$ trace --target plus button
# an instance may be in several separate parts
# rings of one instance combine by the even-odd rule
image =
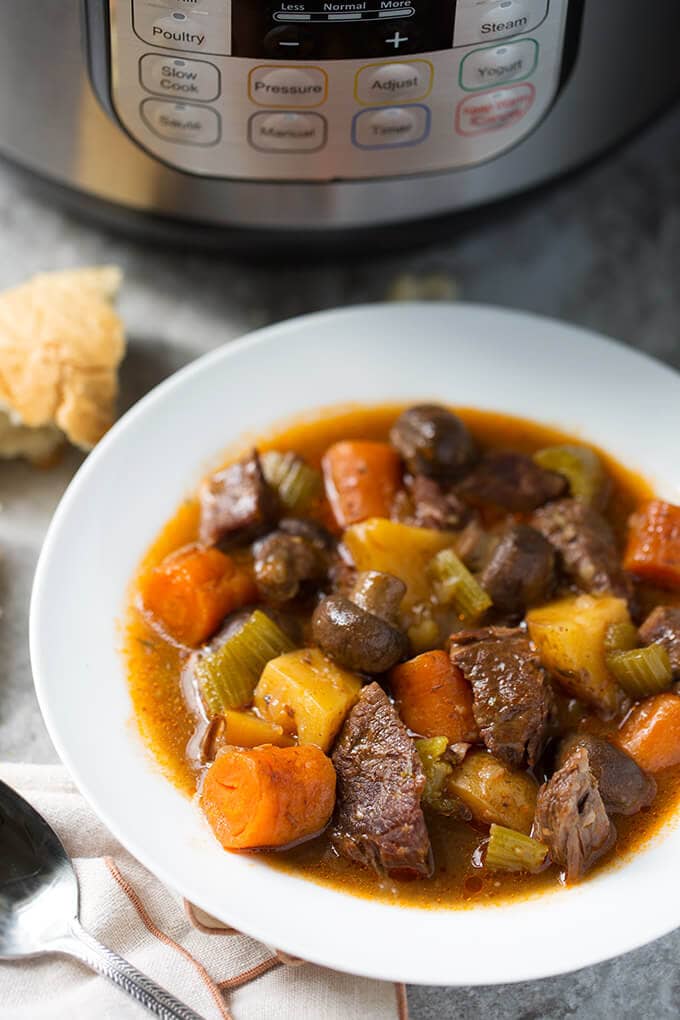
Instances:
[[[400,35],[399,31],[396,31],[393,37],[385,39],[386,43],[394,45],[395,50],[399,49],[402,43],[408,42],[409,37],[404,37]]]

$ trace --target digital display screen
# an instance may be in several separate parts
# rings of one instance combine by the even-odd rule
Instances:
[[[232,0],[232,53],[236,56],[288,60],[320,60],[398,57],[403,55],[452,48],[457,0],[316,0],[272,0],[261,2],[250,0]]]

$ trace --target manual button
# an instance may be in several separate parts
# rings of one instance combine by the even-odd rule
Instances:
[[[434,71],[431,62],[424,60],[416,60],[404,63],[371,64],[361,69],[357,74],[355,84],[355,94],[357,101],[365,105],[375,106],[380,104],[393,105],[395,101],[410,102],[426,98],[431,91]]]
[[[323,148],[326,142],[327,132],[327,123],[324,117],[316,113],[274,112],[261,112],[253,115],[249,122],[249,142],[257,150],[283,153],[306,152],[314,152]]]
[[[208,146],[216,144],[220,140],[221,128],[219,115],[213,109],[186,103],[180,103],[159,99],[146,99],[141,105],[141,114],[143,119],[155,134],[168,141],[191,145]]]
[[[220,72],[214,65],[206,61],[184,59],[153,54],[147,54],[140,59],[140,82],[147,91],[158,95],[205,101],[215,100],[220,95]]]

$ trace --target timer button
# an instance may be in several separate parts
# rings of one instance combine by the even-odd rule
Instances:
[[[411,102],[426,98],[431,91],[434,71],[431,62],[423,60],[417,60],[406,63],[372,64],[361,69],[357,74],[355,86],[355,94],[358,101],[365,105],[394,104],[395,100],[402,102]]]
[[[188,145],[207,146],[216,144],[220,140],[221,128],[219,115],[210,108],[186,103],[179,103],[161,99],[146,99],[141,105],[140,111],[143,119],[154,133],[164,140]]]
[[[366,110],[355,115],[352,128],[352,139],[355,146],[362,149],[380,149],[411,146],[420,143],[426,139],[430,129],[431,115],[428,107],[416,104],[405,107],[386,107],[376,110]]]
[[[490,5],[482,3],[481,8],[464,6],[459,8],[456,17],[454,46],[463,46],[485,41],[491,42],[531,31],[543,22],[548,12],[548,0],[502,0]]]
[[[309,108],[322,105],[327,97],[327,73],[320,68],[312,67],[288,67],[281,65],[264,65],[251,70],[249,77],[249,95],[251,100],[260,106],[273,107],[302,107]]]
[[[324,117],[315,113],[277,112],[263,112],[254,114],[250,119],[248,130],[250,144],[260,151],[284,153],[313,152],[318,151],[326,145],[327,131],[327,123]]]

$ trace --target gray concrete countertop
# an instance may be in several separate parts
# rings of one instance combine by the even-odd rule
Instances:
[[[146,247],[78,221],[35,198],[27,184],[0,168],[0,288],[19,282],[36,271],[105,262],[122,264],[127,277],[120,305],[129,332],[130,350],[122,372],[123,404],[127,407],[158,381],[197,355],[258,326],[297,314],[357,302],[383,300],[400,274],[440,274],[456,281],[461,298],[544,313],[606,333],[680,368],[680,110],[676,110],[606,160],[552,187],[451,228],[450,236],[430,247],[377,258],[369,252],[339,263],[296,267],[294,253],[285,265],[255,266],[220,256]],[[680,931],[630,955],[568,977],[499,988],[411,989],[410,1000],[413,1020],[489,1017],[513,1020],[559,1020],[563,1018],[676,1018],[680,1008]],[[72,452],[53,471],[41,472],[19,463],[0,464],[0,756],[9,760],[53,761],[56,756],[42,723],[33,692],[27,646],[27,608],[34,564],[52,511],[81,459]],[[628,418],[635,408],[621,408]]]

